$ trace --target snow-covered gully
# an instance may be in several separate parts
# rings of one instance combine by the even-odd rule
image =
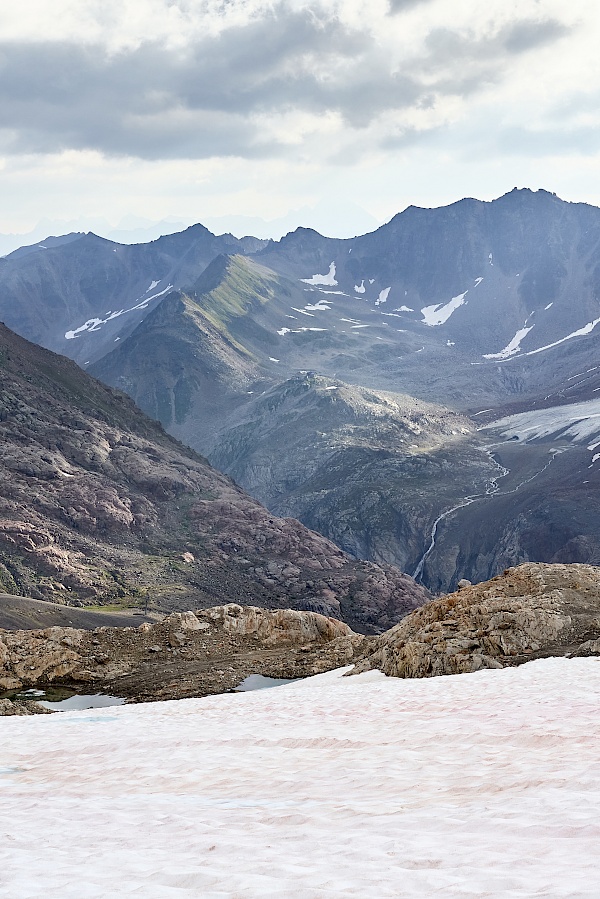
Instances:
[[[372,899],[449,897],[453,899],[593,897],[600,895],[597,850],[600,838],[600,663],[597,658],[540,660],[516,668],[410,681],[384,677],[378,671],[343,679],[342,670],[272,690],[37,717],[3,719],[0,749],[1,818],[0,895],[22,899],[107,899],[126,896],[154,899],[190,899],[366,897]]]

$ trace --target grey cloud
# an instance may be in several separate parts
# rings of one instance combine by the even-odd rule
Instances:
[[[510,53],[521,53],[552,42],[568,34],[572,30],[556,20],[551,19],[540,22],[531,20],[516,23],[505,30],[502,36],[504,45]]]
[[[538,157],[564,155],[584,156],[590,154],[597,154],[600,150],[600,132],[596,127],[588,126],[573,126],[568,128],[562,127],[546,128],[535,130],[523,127],[506,129],[496,138],[497,149],[504,155],[514,155]]]
[[[539,23],[537,32],[530,21],[477,41],[441,28],[431,33],[423,56],[405,61],[402,71],[393,73],[366,31],[352,31],[335,18],[317,17],[312,11],[290,12],[283,0],[272,12],[244,27],[232,28],[182,49],[170,50],[158,41],[112,56],[101,46],[84,47],[73,43],[0,43],[0,148],[9,153],[45,153],[69,149],[95,149],[107,155],[128,155],[143,158],[200,158],[237,155],[251,158],[288,154],[288,147],[264,135],[257,119],[297,111],[316,114],[339,113],[352,129],[364,129],[385,111],[432,107],[445,95],[468,95],[502,75],[508,54],[525,51],[529,45],[559,37],[565,31],[554,22]],[[389,140],[410,142],[414,136],[408,131]],[[398,0],[393,8],[408,8],[408,0]]]
[[[478,38],[446,28],[438,28],[431,31],[426,40],[426,46],[429,52],[425,62],[430,64],[433,59],[440,65],[450,62],[472,63],[481,61],[490,64],[506,58],[506,54],[518,54],[555,41],[567,35],[571,29],[555,20],[522,20]]]
[[[432,0],[389,0],[390,10],[393,14],[413,8],[417,6],[432,2]]]

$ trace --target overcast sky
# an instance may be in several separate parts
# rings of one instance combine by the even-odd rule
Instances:
[[[571,200],[600,204],[600,10],[596,0],[247,0],[26,0],[0,4],[0,232],[25,232],[43,218],[92,222],[101,217],[116,225],[128,213],[155,220],[172,215],[180,221],[234,223],[231,215],[279,219],[300,208],[302,222],[345,237],[360,221],[385,221],[408,205],[437,206],[468,196],[489,200],[517,186],[543,187]]]

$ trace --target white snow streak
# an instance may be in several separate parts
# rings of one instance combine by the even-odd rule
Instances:
[[[314,327],[301,327],[296,329],[283,328],[277,331],[277,335],[284,336],[288,333],[297,334],[295,333],[312,332],[324,332],[329,329]],[[270,361],[279,361],[274,359]]]
[[[350,295],[349,294],[339,290],[326,290],[321,288],[317,288],[318,291],[324,294],[331,295],[336,295],[349,297]]]
[[[326,301],[321,300],[316,304],[309,304],[304,307],[305,310],[310,311],[326,311],[331,309],[331,306],[326,304]]]
[[[361,282],[360,286],[354,285],[354,290],[355,292],[360,294],[364,294],[366,289],[364,279]]]
[[[93,318],[85,322],[84,324],[73,330],[68,330],[65,334],[65,338],[69,340],[74,339],[81,333],[86,332],[92,333],[100,330],[101,326],[114,319],[133,311],[146,308],[149,302],[163,295],[174,287],[171,283],[161,291],[150,296],[133,306],[127,309],[123,309],[109,314],[103,319],[97,318]]]
[[[378,306],[387,302],[388,297],[391,289],[391,286],[384,289],[380,292],[378,297],[376,301],[375,300],[375,305]]]
[[[500,351],[498,353],[484,354],[482,358],[489,359],[494,359],[499,360],[506,359],[520,351],[520,345],[525,336],[535,327],[533,325],[529,327],[524,327],[516,332],[516,333],[509,343]]]
[[[552,343],[541,347],[523,354],[521,355],[530,356],[542,352],[555,347],[571,339],[591,333],[600,322],[600,317],[599,317],[579,329]]]

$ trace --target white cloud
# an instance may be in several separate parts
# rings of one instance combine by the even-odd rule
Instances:
[[[13,3],[0,5],[0,69],[0,148],[5,160],[0,175],[5,217],[14,229],[52,211],[53,196],[69,216],[89,210],[115,220],[130,210],[157,218],[170,214],[196,219],[233,213],[277,217],[292,208],[345,194],[383,220],[408,203],[436,205],[470,194],[488,199],[515,185],[542,186],[574,199],[596,199],[591,190],[599,170],[598,109],[600,78],[596,61],[600,27],[595,4],[588,0],[507,3],[502,0],[382,0],[372,0],[366,16],[364,0],[87,0],[29,0],[26,10]]]

